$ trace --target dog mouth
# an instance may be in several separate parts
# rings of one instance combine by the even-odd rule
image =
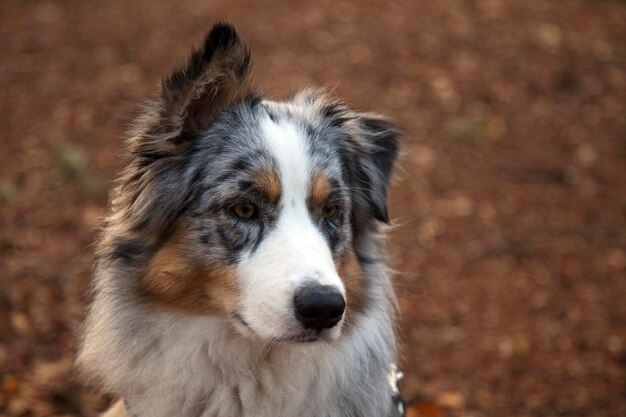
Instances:
[[[232,314],[232,318],[237,322],[246,328],[250,329],[250,325],[246,322],[240,313],[236,312],[235,312]]]
[[[333,340],[328,333],[324,331],[320,332],[312,332],[306,331],[299,334],[275,336],[270,339],[274,342],[285,343],[311,343],[319,341],[330,342]]]
[[[305,330],[301,332],[292,334],[276,335],[269,338],[270,342],[285,343],[312,343],[320,341],[328,343],[334,341],[328,330]],[[231,315],[238,326],[247,334],[254,334],[255,332],[248,322],[244,319],[240,313],[236,312]]]

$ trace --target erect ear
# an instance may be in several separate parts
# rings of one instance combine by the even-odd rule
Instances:
[[[392,171],[399,152],[401,140],[401,134],[399,128],[394,124],[379,115],[356,113],[355,117],[346,124],[348,134],[354,151],[353,181],[354,217],[355,227],[359,228],[370,222],[372,218],[384,223],[389,223],[387,204],[387,192]]]
[[[191,54],[186,65],[163,80],[160,99],[148,106],[147,113],[140,121],[150,126],[143,126],[143,147],[148,151],[163,154],[171,153],[181,144],[187,143],[212,124],[223,111],[240,102],[248,100],[255,101],[259,95],[251,84],[251,70],[249,50],[241,40],[232,26],[225,23],[217,23],[208,33],[202,46]]]
[[[201,170],[197,167],[193,169],[186,163],[185,152],[199,135],[213,124],[223,112],[236,105],[247,102],[256,103],[259,97],[257,93],[251,86],[250,54],[232,26],[220,22],[212,28],[201,47],[192,53],[186,65],[163,81],[160,95],[146,104],[142,113],[135,122],[128,141],[130,156],[127,164],[119,179],[121,189],[115,201],[117,211],[128,218],[126,222],[135,230],[154,230],[154,236],[167,234],[169,226],[185,208],[192,196],[192,183]]]

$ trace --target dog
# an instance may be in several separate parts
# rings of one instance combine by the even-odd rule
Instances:
[[[385,261],[383,233],[388,218],[387,191],[402,139],[399,128],[379,115],[356,112],[321,89],[306,89],[285,102],[266,100],[252,82],[250,52],[231,25],[219,22],[211,29],[201,47],[193,52],[185,65],[165,79],[158,95],[145,104],[129,133],[127,161],[112,192],[110,213],[97,246],[92,303],[86,317],[77,363],[81,371],[120,398],[106,416],[167,417],[377,417],[388,416],[393,393],[388,377],[397,356],[394,331],[395,295]]]

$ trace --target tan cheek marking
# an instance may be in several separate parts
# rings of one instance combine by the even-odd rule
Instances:
[[[325,204],[332,190],[330,179],[325,175],[320,174],[316,175],[311,184],[310,195],[310,202],[313,207],[319,207]]]
[[[168,241],[162,248],[158,250],[149,263],[146,274],[142,278],[139,284],[139,293],[160,306],[190,313],[210,313],[228,315],[232,310],[237,301],[239,293],[236,283],[236,275],[235,266],[209,265],[194,259],[190,254],[179,234]]]
[[[348,322],[354,314],[363,311],[365,307],[367,295],[366,281],[361,268],[358,262],[356,255],[352,249],[349,249],[344,259],[338,266],[338,271],[341,278],[346,289],[347,307],[346,313]]]
[[[280,179],[276,171],[272,169],[263,169],[256,175],[255,182],[258,189],[261,192],[271,201],[277,201],[280,197],[282,191]]]

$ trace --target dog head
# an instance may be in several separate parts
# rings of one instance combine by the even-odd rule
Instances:
[[[250,54],[231,26],[219,23],[210,31],[202,47],[192,54],[186,66],[163,81],[161,94],[146,106],[129,140],[131,157],[116,191],[105,244],[108,259],[137,267],[136,291],[149,305],[194,314],[220,315],[230,320],[241,333],[266,340],[281,341],[333,340],[339,337],[345,316],[358,313],[367,303],[367,279],[363,276],[352,244],[381,222],[388,222],[386,196],[390,173],[398,151],[400,136],[396,127],[379,116],[357,113],[319,90],[306,90],[285,103],[265,100],[251,83]]]

